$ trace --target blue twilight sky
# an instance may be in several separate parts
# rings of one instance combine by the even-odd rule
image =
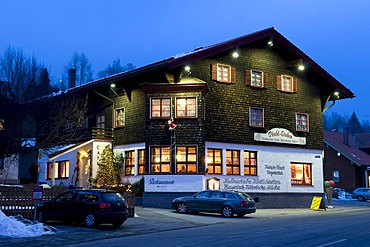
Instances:
[[[370,120],[369,100],[370,78],[370,0],[270,0],[266,1],[254,0],[188,0],[184,1],[164,0],[31,0],[0,0],[0,56],[9,45],[16,48],[21,48],[26,55],[33,56],[50,69],[50,73],[54,82],[59,82],[64,67],[75,51],[85,53],[92,65],[94,76],[117,58],[121,59],[121,64],[131,63],[138,67],[165,59],[180,53],[188,52],[198,47],[210,45],[267,28],[273,27],[320,65],[355,94],[356,98],[339,101],[329,112],[337,112],[348,117],[355,111],[360,120]]]

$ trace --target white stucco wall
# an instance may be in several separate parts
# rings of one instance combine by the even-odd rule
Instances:
[[[262,193],[323,193],[323,175],[322,150],[312,150],[292,148],[284,148],[263,146],[231,144],[207,142],[205,148],[217,148],[223,150],[223,175],[217,175],[211,174],[203,176],[204,175],[145,175],[145,192],[193,192],[207,188],[206,181],[211,178],[215,178],[220,180],[220,188],[223,189],[235,190],[247,192]],[[257,176],[244,176],[243,174],[234,176],[225,174],[226,168],[226,149],[240,150],[241,155],[240,160],[242,162],[244,158],[242,150],[257,151],[257,159],[258,169]],[[291,181],[290,166],[291,162],[300,163],[308,163],[312,165],[312,185],[308,186],[296,185],[291,185]]]

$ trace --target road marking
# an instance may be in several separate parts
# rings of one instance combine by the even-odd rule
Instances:
[[[336,241],[321,245],[317,246],[318,247],[322,247],[331,245],[346,241],[349,239],[343,239],[341,240]]]

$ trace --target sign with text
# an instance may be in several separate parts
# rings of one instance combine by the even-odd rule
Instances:
[[[33,198],[31,199],[36,200],[41,200],[42,198],[42,193],[43,187],[41,186],[35,186],[33,189]]]
[[[290,131],[282,128],[274,128],[265,133],[254,133],[254,140],[257,141],[271,142],[288,144],[301,145],[306,145],[306,138],[304,137],[297,137],[293,135]]]
[[[146,175],[144,180],[145,182],[145,192],[194,192],[198,191],[203,190],[203,175]]]

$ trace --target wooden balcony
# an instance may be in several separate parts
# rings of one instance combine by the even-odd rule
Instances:
[[[83,129],[79,130],[76,134],[76,139],[79,139],[80,141],[84,141],[92,139],[107,140],[112,140],[113,138],[113,134],[112,129],[102,128],[96,128],[94,127],[90,129]]]

